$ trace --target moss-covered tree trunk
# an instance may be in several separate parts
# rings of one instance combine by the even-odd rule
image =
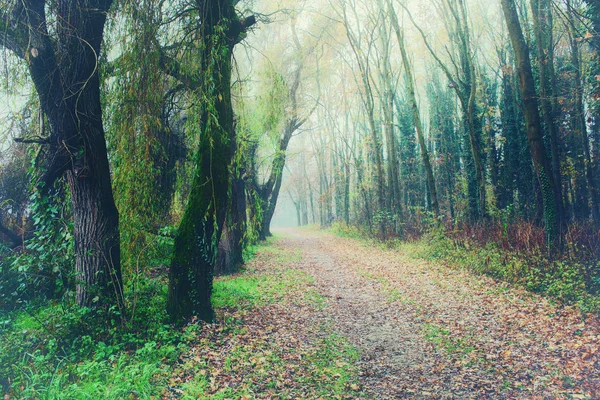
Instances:
[[[215,273],[218,275],[230,274],[236,272],[243,263],[244,233],[246,229],[247,216],[246,211],[247,206],[246,197],[245,182],[242,175],[242,168],[237,160],[232,163],[230,194],[230,200],[227,214],[219,244],[217,260],[215,267]],[[236,144],[235,132],[232,133],[232,151],[236,151]]]
[[[544,147],[541,120],[538,108],[538,101],[528,47],[523,34],[514,0],[501,0],[508,31],[515,54],[520,86],[522,94],[529,146],[540,185],[544,210],[544,217],[548,241],[549,245],[556,239],[559,232],[557,205],[561,199],[561,195],[555,183],[551,166]]]
[[[561,158],[558,128],[556,123],[557,101],[555,93],[555,89],[557,85],[554,64],[554,40],[553,33],[552,5],[550,0],[531,0],[532,16],[538,56],[540,89],[540,100],[542,119],[549,139],[551,152],[551,162],[553,178],[558,191],[562,193],[561,185]],[[557,210],[557,222],[562,225],[563,215],[562,194],[557,200],[556,206]]]
[[[169,275],[167,310],[173,322],[184,322],[195,316],[204,321],[212,321],[214,316],[211,300],[213,277],[219,239],[228,204],[229,167],[232,156],[230,138],[233,128],[233,113],[231,99],[231,62],[233,46],[238,42],[249,21],[241,21],[237,18],[232,0],[221,0],[209,2],[199,2],[198,7],[202,23],[199,38],[200,85],[194,93],[200,101],[200,127],[193,182],[188,201],[175,240]]]

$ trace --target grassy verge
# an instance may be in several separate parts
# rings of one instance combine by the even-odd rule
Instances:
[[[301,257],[299,253],[289,253],[279,248],[271,240],[252,249],[250,256],[253,260],[243,272],[237,275],[216,279],[214,287],[213,301],[220,322],[214,324],[194,324],[178,329],[168,324],[165,313],[166,285],[164,277],[141,278],[138,288],[136,312],[125,326],[117,322],[108,327],[99,324],[90,313],[58,302],[0,314],[0,388],[6,398],[82,399],[181,398],[244,398],[267,397],[271,398],[304,397],[348,398],[357,396],[356,375],[352,365],[357,353],[342,337],[327,334],[323,328],[318,328],[303,342],[294,338],[299,329],[287,328],[289,315],[281,311],[286,304],[296,305],[301,312],[310,312],[325,307],[323,298],[314,290],[309,288],[313,278],[290,265]],[[280,338],[281,333],[291,329],[287,336]]]
[[[465,268],[474,273],[487,275],[500,280],[523,287],[532,292],[538,293],[565,304],[575,304],[585,313],[600,313],[600,295],[594,293],[585,277],[590,275],[590,269],[600,270],[600,265],[591,265],[564,260],[549,260],[546,255],[539,252],[532,251],[527,254],[503,250],[495,243],[481,245],[468,241],[456,241],[443,232],[436,231],[424,236],[419,240],[408,242],[395,240],[379,244],[385,247],[399,250],[416,258],[445,263],[452,268]],[[364,233],[353,227],[336,225],[330,230],[336,235],[373,243],[374,239],[365,239]]]
[[[89,311],[67,306],[60,303],[28,308],[17,312],[3,314],[4,326],[0,334],[0,373],[2,389],[6,398],[57,399],[114,398],[149,397],[156,393],[155,385],[162,383],[185,345],[184,332],[175,329],[165,323],[166,317],[164,309],[165,288],[157,282],[144,281],[137,314],[132,321],[123,326],[116,322],[108,327],[101,325]]]

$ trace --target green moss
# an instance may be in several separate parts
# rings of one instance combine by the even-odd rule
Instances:
[[[232,4],[222,9],[219,4],[214,4],[215,10],[205,10],[207,19],[203,21],[204,34],[200,44],[203,53],[199,60],[202,85],[194,93],[198,100],[197,112],[192,114],[199,115],[197,130],[199,137],[192,188],[186,206],[175,241],[173,257],[171,263],[169,296],[167,308],[172,320],[179,323],[188,321],[195,316],[205,321],[213,321],[214,315],[210,300],[212,292],[212,282],[220,229],[225,217],[229,184],[229,167],[232,157],[229,141],[230,134],[233,130],[233,114],[230,89],[231,81],[231,52],[230,39],[227,35],[231,15],[236,16]]]

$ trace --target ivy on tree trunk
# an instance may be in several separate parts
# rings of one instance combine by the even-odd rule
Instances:
[[[229,169],[232,157],[230,137],[234,128],[234,120],[231,99],[231,62],[233,47],[240,39],[243,32],[256,20],[252,17],[242,20],[238,19],[232,0],[221,0],[197,4],[202,23],[199,37],[198,56],[201,81],[194,91],[200,104],[199,119],[199,137],[192,187],[175,240],[169,275],[167,310],[171,319],[176,322],[183,322],[195,317],[205,321],[213,321],[214,315],[211,300],[213,278],[219,240],[228,205]]]
[[[27,64],[31,78],[40,100],[40,106],[49,123],[51,133],[47,143],[47,161],[38,186],[41,195],[48,195],[53,189],[54,182],[66,173],[71,196],[74,221],[76,296],[78,305],[96,308],[116,308],[124,312],[123,290],[120,263],[119,215],[114,202],[102,118],[98,66],[107,12],[112,4],[112,0],[61,0],[54,2],[25,0],[14,3],[12,9],[0,11],[0,44],[11,50]],[[52,30],[47,27],[52,20]]]

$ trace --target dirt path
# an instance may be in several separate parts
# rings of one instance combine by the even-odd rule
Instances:
[[[349,239],[339,238],[327,233],[304,231],[283,231],[277,245],[290,249],[301,249],[303,255],[296,265],[314,277],[317,290],[328,299],[329,305],[314,316],[334,321],[334,328],[361,351],[359,366],[365,397],[381,399],[407,398],[474,399],[571,398],[600,399],[600,331],[597,319],[584,320],[576,310],[552,305],[542,298],[517,289],[508,288],[487,278],[414,259],[410,255]]]

